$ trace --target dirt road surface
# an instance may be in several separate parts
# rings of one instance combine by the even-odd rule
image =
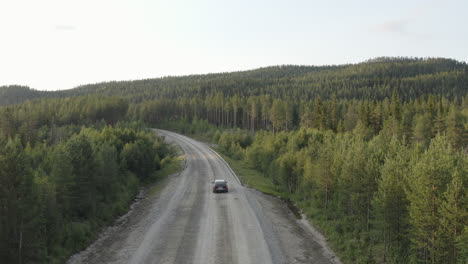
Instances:
[[[242,186],[235,175],[225,162],[214,152],[202,143],[172,132],[161,130],[154,130],[168,141],[179,145],[186,154],[185,168],[182,172],[167,179],[162,190],[154,194],[147,194],[135,204],[130,212],[102,234],[98,240],[85,250],[71,257],[67,263],[129,263],[133,264],[142,263],[174,264],[195,263],[251,264],[274,263],[312,263],[316,264],[341,263],[327,247],[325,240],[309,225],[297,220],[281,200]],[[214,194],[211,190],[213,179],[226,179],[230,188],[229,193]]]

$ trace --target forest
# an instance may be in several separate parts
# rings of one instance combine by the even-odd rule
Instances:
[[[274,105],[288,105],[281,100],[276,99],[264,116],[259,109],[255,117],[247,112],[237,128],[227,120],[234,120],[232,116],[206,111],[207,115],[205,120],[150,120],[140,116],[148,122],[188,134],[203,135],[219,145],[222,152],[256,170],[273,183],[279,193],[295,202],[326,235],[345,263],[465,263],[468,259],[468,199],[466,190],[468,186],[468,109],[465,97],[460,104],[441,96],[415,99],[403,103],[395,93],[390,100],[371,102],[364,100],[315,100],[310,107],[294,117],[294,111],[276,110]],[[160,109],[171,109],[169,105]],[[257,100],[264,103],[268,100]]]
[[[303,128],[297,131],[275,133],[262,131],[253,136],[244,131],[216,133],[215,138],[225,154],[242,161],[247,166],[257,170],[277,186],[277,190],[296,203],[306,214],[327,236],[345,263],[466,263],[468,250],[466,242],[468,238],[467,217],[467,191],[468,160],[467,155],[453,146],[448,136],[439,134],[430,140],[427,147],[420,143],[409,144],[393,135],[390,127],[367,140],[360,129],[347,133],[338,133],[311,128]]]
[[[156,181],[156,172],[162,168],[173,155],[172,151],[161,139],[138,123],[123,121],[128,105],[122,99],[87,96],[74,98],[37,100],[14,106],[0,108],[0,258],[2,263],[64,263],[69,256],[87,246],[96,236],[102,228],[112,223],[115,218],[126,212],[143,184]]]
[[[144,130],[141,123],[151,127],[165,127],[189,134],[206,134],[227,155],[241,162],[269,179],[277,189],[300,207],[320,230],[324,232],[335,250],[345,263],[467,263],[468,257],[468,156],[468,66],[463,62],[440,58],[393,58],[383,57],[356,64],[332,66],[275,66],[250,71],[91,84],[57,92],[42,92],[19,86],[0,87],[0,127],[2,151],[0,155],[1,211],[0,241],[7,244],[0,247],[16,250],[0,252],[0,256],[21,264],[21,258],[46,262],[56,256],[64,256],[84,245],[93,230],[124,210],[140,182],[145,182],[171,153],[161,141]],[[71,202],[77,199],[76,186],[90,191],[81,204]],[[115,173],[98,175],[100,166],[109,162]],[[124,198],[112,196],[116,189],[100,190],[111,186],[123,189]],[[39,238],[35,244],[23,244],[25,235]],[[91,179],[86,177],[91,169],[97,175]],[[111,211],[100,210],[104,204]]]
[[[395,90],[404,101],[430,95],[443,95],[451,99],[456,97],[460,98],[466,95],[466,87],[468,83],[468,67],[466,63],[444,58],[404,58],[382,57],[356,64],[323,66],[306,66],[290,65],[272,66],[249,71],[173,77],[165,77],[133,81],[116,81],[84,85],[69,90],[49,91],[38,91],[22,86],[12,86],[0,87],[0,105],[17,104],[29,99],[48,97],[68,97],[95,94],[107,96],[118,96],[126,99],[131,103],[139,103],[143,101],[159,99],[191,99],[196,97],[201,100],[220,94],[225,97],[232,97],[236,95],[242,99],[252,96],[270,95],[273,99],[299,99],[310,101],[319,96],[323,99],[328,99],[335,95],[339,99],[363,99],[380,101],[391,97]]]

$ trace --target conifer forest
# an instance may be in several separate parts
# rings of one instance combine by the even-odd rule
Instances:
[[[0,86],[0,263],[63,263],[71,254],[84,248],[94,239],[101,228],[126,212],[141,186],[157,180],[157,174],[174,155],[174,150],[147,128],[165,128],[188,134],[204,134],[226,155],[255,170],[273,182],[277,190],[296,204],[325,235],[344,263],[468,264],[468,64],[450,59],[428,58],[381,57],[356,64],[321,66],[304,66],[286,65],[262,68],[249,71],[90,84],[59,91],[40,91],[21,86]]]

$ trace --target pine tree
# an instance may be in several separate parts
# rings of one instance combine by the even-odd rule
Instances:
[[[441,238],[438,234],[440,228],[441,206],[443,199],[443,193],[447,185],[450,181],[451,176],[455,167],[453,158],[450,154],[452,150],[446,138],[438,136],[431,142],[428,150],[424,153],[422,157],[416,161],[408,178],[408,185],[406,189],[407,196],[410,203],[409,208],[410,223],[413,227],[411,237],[413,249],[413,257],[420,263],[449,263],[444,261],[439,246]]]
[[[338,103],[336,93],[333,93],[331,100],[329,102],[327,114],[328,114],[327,120],[328,124],[327,126],[334,131],[338,130],[337,129],[338,123]]]
[[[387,158],[381,172],[382,174],[378,184],[378,191],[373,201],[374,209],[377,215],[376,223],[382,230],[384,246],[384,260],[390,263],[405,263],[409,260],[405,258],[408,245],[409,245],[408,236],[408,213],[407,211],[408,201],[404,190],[405,186],[405,178],[409,173],[409,160],[408,155],[403,148],[399,148],[397,156],[391,158]],[[391,144],[398,144],[396,140],[392,140]]]
[[[453,147],[458,148],[463,148],[467,146],[465,145],[468,141],[468,139],[464,137],[467,135],[462,123],[462,117],[458,110],[456,105],[452,105],[452,106],[447,116],[446,124],[447,128],[447,135]]]
[[[0,135],[4,136],[6,138],[12,137],[15,135],[15,131],[17,130],[17,123],[14,117],[14,113],[12,109],[8,107],[1,110],[3,110],[4,111],[0,111]]]
[[[74,217],[79,219],[84,218],[91,218],[95,216],[96,212],[96,196],[97,194],[95,180],[95,172],[96,164],[92,147],[88,138],[82,134],[73,137],[68,141],[65,147],[70,159],[72,167],[72,174],[74,175],[76,184],[74,189],[72,191],[71,204]]]
[[[321,129],[325,129],[326,127],[326,121],[327,123],[326,117],[325,108],[322,101],[320,97],[317,97],[315,100],[313,108],[312,116],[313,118],[313,126],[316,128]]]
[[[460,167],[461,171],[455,171],[452,176],[452,181],[448,186],[443,196],[443,200],[440,207],[440,228],[437,234],[440,238],[438,244],[441,259],[446,263],[456,263],[461,259],[462,254],[456,246],[456,241],[461,240],[463,228],[468,225],[468,198],[466,190],[468,189],[467,182],[468,178],[463,181],[461,174],[468,175],[467,171]]]
[[[270,112],[270,119],[272,123],[273,127],[273,131],[278,131],[285,128],[286,121],[285,119],[286,115],[285,114],[286,111],[284,105],[282,101],[278,99],[275,99],[273,103]]]
[[[396,90],[395,90],[392,95],[391,104],[391,114],[396,120],[400,121],[401,119],[401,105],[400,101],[399,96]]]
[[[58,203],[59,209],[64,218],[70,219],[73,215],[72,210],[72,191],[76,185],[75,178],[73,171],[73,167],[71,163],[71,158],[66,150],[63,145],[59,145],[51,156],[53,161],[51,172],[51,177],[56,185],[56,198]]]
[[[301,127],[308,128],[312,128],[313,126],[313,115],[311,111],[306,109],[301,117]]]
[[[430,116],[429,114],[426,114],[422,115],[416,116],[416,121],[414,125],[413,132],[413,136],[415,141],[424,145],[425,145],[429,144],[431,137],[432,133],[431,126],[432,128]]]
[[[0,258],[8,263],[18,263],[27,262],[28,259],[39,259],[43,258],[44,246],[41,236],[43,229],[43,217],[41,213],[41,206],[35,186],[34,177],[26,154],[18,137],[14,140],[10,139],[6,145],[0,147],[0,237],[0,245],[2,249],[0,252]]]
[[[347,110],[344,121],[344,127],[346,131],[353,131],[357,123],[358,119],[354,104],[349,104]]]

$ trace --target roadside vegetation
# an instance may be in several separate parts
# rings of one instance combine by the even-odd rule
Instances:
[[[0,131],[0,256],[2,263],[63,263],[72,254],[84,248],[95,239],[101,228],[112,223],[115,218],[126,212],[141,186],[155,181],[179,168],[179,162],[173,160],[174,152],[152,132],[143,128],[140,124],[119,121],[119,111],[126,112],[126,105],[124,101],[116,99],[85,97],[66,100],[51,99],[0,109],[2,124]]]
[[[366,141],[362,136],[349,133],[336,133],[311,129],[302,129],[298,131],[276,133],[270,132],[258,132],[253,143],[244,148],[239,143],[242,139],[231,132],[223,132],[219,141],[220,147],[234,159],[228,160],[236,167],[246,166],[259,172],[268,180],[247,180],[250,185],[271,193],[271,187],[266,190],[258,183],[265,182],[272,182],[304,211],[312,222],[324,232],[345,263],[422,263],[425,258],[436,259],[436,263],[463,263],[467,257],[462,253],[466,251],[466,217],[467,213],[466,198],[466,181],[468,158],[461,151],[453,149],[447,137],[439,135],[432,139],[428,147],[423,147],[419,144],[407,145],[392,136],[389,140],[381,133]],[[236,171],[245,178],[254,175],[253,179],[259,178],[258,174]]]
[[[282,187],[274,183],[270,177],[266,177],[259,171],[247,165],[244,160],[240,160],[233,158],[227,153],[217,149],[217,151],[230,166],[235,172],[238,177],[239,177],[242,184],[248,187],[256,189],[264,193],[280,197],[285,197],[288,195],[283,191]]]

